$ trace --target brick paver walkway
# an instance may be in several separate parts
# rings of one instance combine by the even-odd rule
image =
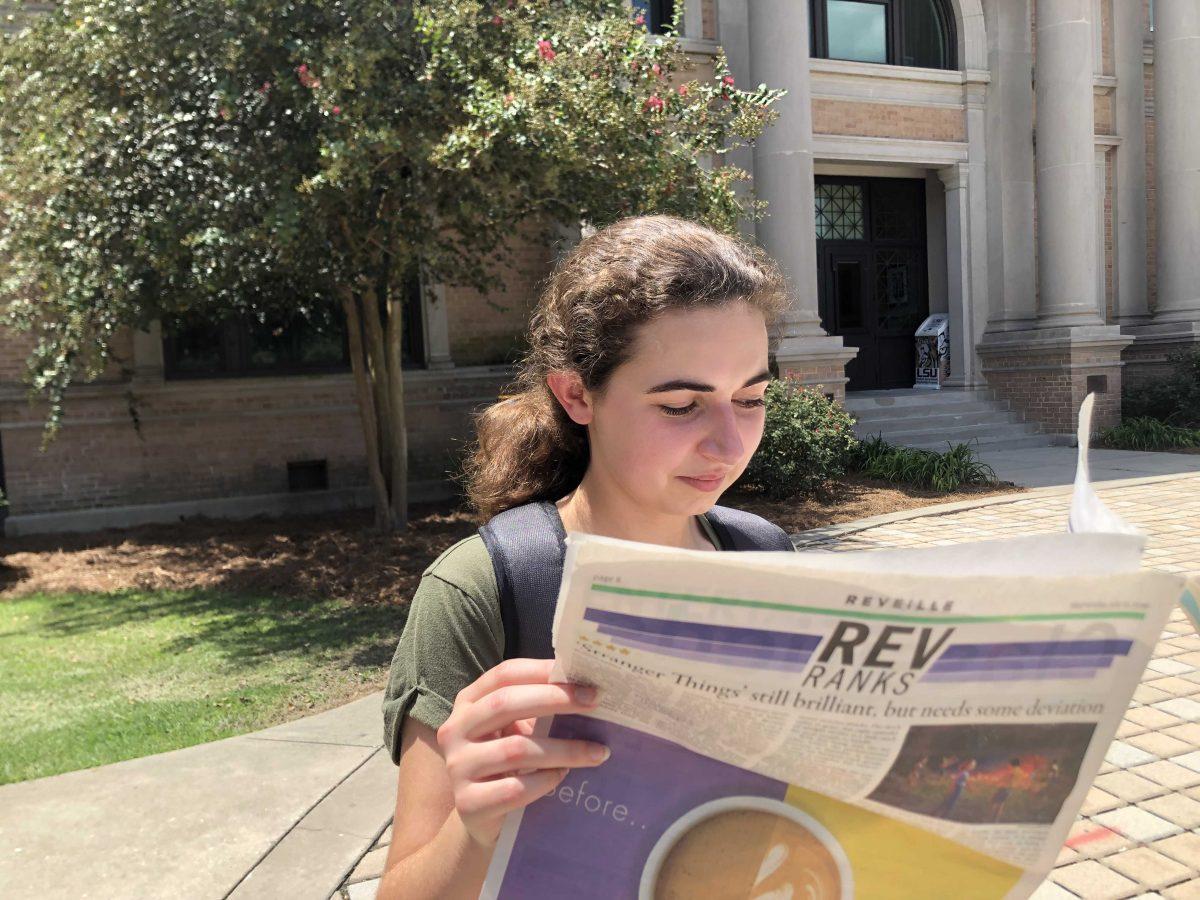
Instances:
[[[1035,900],[1049,900],[1164,897],[1170,900],[1200,900],[1200,637],[1180,610],[1174,611],[1097,778],[1050,879],[1034,894]],[[804,547],[837,551],[942,545],[1065,530],[1070,494],[1038,494],[1020,500],[991,503],[942,514],[921,513],[896,521],[855,530],[850,526],[806,533]],[[1149,534],[1145,564],[1175,573],[1200,573],[1200,473],[1123,486],[1096,488],[1108,507]],[[338,895],[346,900],[370,900],[374,898],[392,830],[390,826],[348,879]]]
[[[1200,899],[1200,637],[1178,608],[1166,627],[1123,722],[1050,879],[1034,894],[1035,899],[1157,897]],[[943,545],[1065,530],[1071,494],[1060,493],[980,506],[942,515],[923,515],[844,534],[814,535],[809,547],[838,551]],[[1199,474],[1119,487],[1097,486],[1097,493],[1112,510],[1149,534],[1144,564],[1175,573],[1200,573],[1200,478]]]

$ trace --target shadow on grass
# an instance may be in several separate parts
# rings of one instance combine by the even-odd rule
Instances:
[[[0,560],[0,593],[19,584],[28,577],[29,573],[28,567],[8,564]]]
[[[42,595],[39,599],[46,611],[36,626],[10,631],[7,635],[34,634],[60,638],[151,623],[164,619],[184,620],[186,633],[167,640],[161,648],[165,655],[185,653],[189,647],[203,645],[214,648],[217,654],[237,668],[253,668],[268,658],[319,655],[332,666],[348,669],[388,666],[404,623],[406,608],[389,605],[356,605],[340,602],[200,590]]]

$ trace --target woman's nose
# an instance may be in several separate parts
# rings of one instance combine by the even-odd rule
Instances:
[[[730,464],[739,462],[744,452],[744,446],[732,406],[722,406],[713,410],[708,431],[699,448],[702,455],[719,462]]]

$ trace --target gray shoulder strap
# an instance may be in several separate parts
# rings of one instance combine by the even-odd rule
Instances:
[[[497,515],[479,530],[491,558],[496,577],[505,641],[505,658],[549,658],[553,657],[552,632],[554,612],[563,572],[566,536],[557,510],[550,502],[535,502],[513,508]],[[794,547],[789,537],[781,528],[755,514],[716,505],[706,515],[723,548],[737,550],[793,551]]]
[[[552,629],[554,612],[563,570],[566,536],[556,509],[550,502],[534,502],[510,509],[494,517],[479,530],[491,558],[496,577],[505,639],[505,658],[553,658]]]
[[[714,506],[706,515],[724,546],[740,551],[755,550],[778,551],[794,551],[794,546],[787,534],[780,527],[757,515],[728,507]]]

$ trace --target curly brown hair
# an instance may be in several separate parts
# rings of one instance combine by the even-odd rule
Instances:
[[[477,415],[476,438],[463,471],[468,498],[484,519],[527,502],[560,499],[580,484],[589,463],[587,428],[572,421],[547,387],[546,374],[555,371],[576,371],[589,391],[602,391],[613,371],[628,359],[638,327],[668,310],[717,306],[741,300],[765,314],[773,345],[779,337],[773,331],[788,306],[786,283],[776,264],[761,249],[697,223],[664,214],[623,219],[582,240],[555,268],[532,316],[528,333],[529,349],[520,366],[516,380],[499,401]]]

